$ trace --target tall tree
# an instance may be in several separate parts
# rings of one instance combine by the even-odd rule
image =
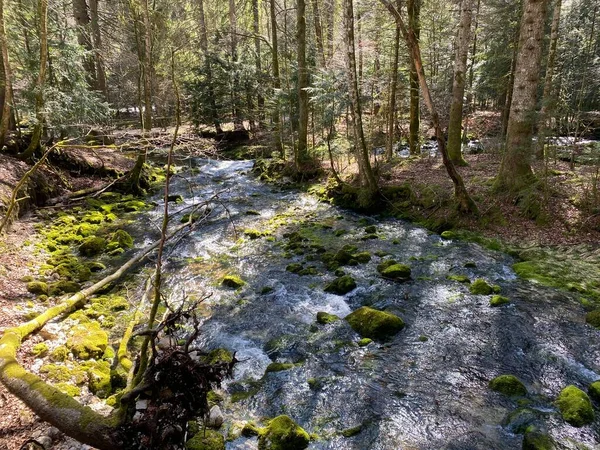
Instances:
[[[0,150],[3,146],[8,132],[11,114],[12,94],[12,76],[11,67],[9,61],[8,47],[4,23],[4,0],[0,0],[0,53],[2,64],[3,85],[0,88],[3,89],[3,94],[2,109],[0,119]]]
[[[392,159],[393,155],[393,147],[395,135],[396,111],[396,101],[398,77],[399,52],[401,32],[398,26],[396,26],[394,44],[394,55],[392,61],[392,71],[390,83],[390,89],[388,107],[388,113],[387,120],[388,118],[386,144],[386,157],[388,161]]]
[[[346,51],[346,60],[350,95],[351,111],[354,134],[354,144],[359,170],[359,175],[363,185],[372,196],[378,191],[377,181],[371,167],[368,150],[366,144],[362,119],[362,109],[357,76],[357,70],[355,46],[354,19],[353,0],[344,0],[344,8]]]
[[[89,85],[93,90],[96,86],[96,70],[94,60],[92,42],[89,34],[90,22],[90,17],[86,0],[73,0],[73,15],[75,22],[77,25],[77,37],[79,45],[87,51],[84,60],[84,67],[87,73],[87,80]]]
[[[535,179],[531,167],[533,127],[535,123],[535,115],[544,33],[544,27],[548,0],[525,0],[523,15],[521,25],[512,100],[507,130],[506,147],[499,173],[495,183],[496,189],[505,189],[511,191],[519,191],[531,185]]]
[[[214,92],[212,68],[211,63],[211,57],[209,53],[208,37],[204,6],[204,0],[198,0],[198,6],[200,33],[200,46],[203,53],[204,61],[204,66],[206,77],[209,102],[210,102],[210,111],[217,135],[223,133],[217,110],[216,100]]]
[[[103,94],[104,99],[108,100],[108,93],[106,81],[106,72],[103,54],[102,51],[102,41],[98,7],[98,0],[89,0],[90,21],[92,33],[92,42],[94,51],[95,69],[96,89]]]
[[[409,147],[411,156],[420,154],[420,147],[419,143],[420,133],[420,104],[419,79],[414,60],[411,57],[410,66],[410,111],[409,134]],[[408,19],[409,27],[418,42],[420,35],[420,18],[421,0],[407,0]]]
[[[323,35],[321,17],[319,5],[319,0],[312,0],[313,14],[313,21],[315,29],[315,37],[317,48],[317,60],[321,68],[325,67],[325,53],[323,41]]]
[[[252,0],[253,20],[254,43],[255,47],[255,63],[257,76],[260,80],[262,77],[261,48],[260,23],[259,4],[259,0]],[[259,91],[257,97],[257,105],[258,111],[256,115],[259,127],[262,127],[262,123],[264,114],[264,98],[259,88]]]
[[[230,55],[233,67],[233,79],[231,96],[232,100],[234,129],[239,130],[244,129],[243,121],[238,99],[240,91],[240,86],[238,62],[238,48],[237,50],[238,40],[237,13],[235,0],[229,0],[229,14],[230,36]]]
[[[272,57],[272,67],[273,87],[275,98],[279,95],[279,91],[281,88],[281,84],[279,66],[278,39],[276,7],[276,0],[270,0],[271,39],[272,39],[271,51]],[[279,152],[283,159],[285,156],[282,142],[282,138],[280,124],[280,118],[279,103],[278,101],[273,109],[272,117],[275,147]]]
[[[466,165],[466,161],[463,158],[461,149],[462,145],[462,139],[461,131],[463,111],[463,101],[465,88],[467,68],[467,59],[469,50],[471,21],[473,12],[472,9],[472,0],[462,0],[461,5],[461,11],[456,44],[456,49],[452,95],[452,102],[451,106],[448,130],[448,153],[450,158],[455,165]]]
[[[295,165],[297,170],[300,170],[302,164],[308,160],[308,154],[307,141],[309,112],[308,107],[308,70],[306,62],[306,13],[305,0],[297,0],[297,54],[298,76],[298,111],[299,116],[298,129],[298,137],[297,150],[295,154]]]

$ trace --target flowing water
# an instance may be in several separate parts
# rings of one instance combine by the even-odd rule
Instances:
[[[238,353],[234,379],[227,382],[224,412],[229,424],[286,414],[320,438],[310,443],[310,449],[521,449],[522,436],[513,432],[524,421],[548,432],[566,448],[600,448],[600,418],[590,426],[576,428],[564,423],[552,403],[562,388],[571,383],[585,390],[588,384],[600,378],[600,332],[585,324],[583,308],[568,294],[516,279],[510,256],[484,249],[475,244],[444,240],[437,235],[403,221],[391,219],[375,220],[321,203],[307,194],[261,183],[249,174],[253,162],[190,160],[195,169],[184,172],[187,179],[175,177],[172,190],[185,196],[185,202],[172,208],[172,213],[217,194],[208,221],[178,243],[167,266],[169,299],[200,298],[212,293],[198,308],[204,319],[199,345],[207,349],[223,347]],[[388,342],[358,347],[359,337],[343,319],[327,326],[315,324],[316,313],[323,310],[343,317],[364,304],[402,316],[407,327]],[[324,285],[336,277],[319,261],[318,251],[339,249],[348,243],[374,255],[369,263],[342,268],[356,279],[357,288],[343,296],[323,292]],[[466,284],[446,279],[450,273],[496,282],[512,303],[500,308],[489,307],[489,296],[471,295]],[[515,374],[528,386],[528,398],[514,401],[490,390],[487,383],[498,374]],[[401,284],[380,278],[375,267],[383,258],[374,254],[389,253],[395,260],[412,266],[412,281]],[[289,250],[284,234],[299,230],[308,240],[304,250]],[[220,286],[223,274],[238,274],[248,283],[238,291]],[[227,449],[257,449],[257,439],[240,437],[227,443]],[[295,262],[315,267],[318,274],[302,276],[286,271],[286,265]],[[156,237],[150,222],[159,222],[162,209],[159,205],[143,224],[148,243]],[[266,367],[273,361],[297,363],[292,369],[265,374]],[[273,233],[255,240],[239,239],[247,228]],[[376,225],[379,239],[364,240],[366,223]],[[530,408],[516,422],[508,423],[507,416],[521,406]],[[359,426],[361,432],[345,438],[340,431]]]

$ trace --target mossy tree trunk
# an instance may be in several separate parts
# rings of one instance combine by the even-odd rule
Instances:
[[[409,131],[409,149],[411,155],[420,155],[420,146],[419,142],[420,136],[420,98],[419,79],[416,67],[411,57],[410,66],[410,108]],[[420,35],[420,16],[421,0],[408,0],[407,5],[409,26],[418,42]]]
[[[20,156],[24,161],[30,161],[36,152],[40,147],[41,136],[44,123],[44,97],[43,93],[45,85],[48,51],[47,28],[47,20],[48,0],[38,0],[38,30],[40,42],[40,66],[36,86],[35,104],[36,118],[36,122],[30,144],[27,148]]]
[[[344,11],[346,50],[346,59],[348,78],[348,83],[350,91],[351,108],[354,136],[354,144],[361,182],[368,192],[368,197],[373,197],[378,190],[377,182],[370,163],[368,150],[366,144],[362,119],[362,109],[357,76],[357,72],[355,46],[353,0],[344,0]]]
[[[1,108],[2,107],[0,119],[0,150],[3,146],[9,129],[11,115],[12,93],[12,74],[9,60],[8,47],[4,24],[4,0],[0,0],[0,54],[2,65],[2,85],[0,87],[3,91]]]
[[[303,166],[309,159],[307,143],[309,113],[308,96],[308,70],[306,60],[306,11],[305,0],[298,0],[296,9],[297,15],[296,37],[297,41],[298,86],[297,90],[298,100],[298,112],[299,116],[297,149],[295,153],[295,167],[298,172],[302,172]]]
[[[543,46],[544,28],[548,0],[526,0],[520,29],[519,48],[516,63],[513,93],[509,117],[506,141],[506,149],[495,185],[496,189],[517,192],[530,186],[536,181],[531,167],[533,127],[535,123],[537,92]]]
[[[436,135],[438,145],[446,170],[454,185],[455,198],[457,202],[459,211],[466,214],[478,214],[478,210],[476,205],[467,192],[463,179],[450,159],[447,152],[445,140],[439,119],[425,76],[418,39],[411,28],[407,28],[400,12],[390,0],[379,0],[394,17],[398,26],[401,30],[410,52],[416,68],[425,103],[430,112]]]
[[[450,112],[448,131],[448,153],[451,160],[455,165],[465,165],[467,164],[462,155],[462,136],[461,132],[463,113],[463,100],[465,88],[467,68],[467,62],[470,40],[470,32],[472,17],[472,0],[462,0],[461,5],[461,12],[457,36],[454,69],[454,76],[452,94],[452,100]]]

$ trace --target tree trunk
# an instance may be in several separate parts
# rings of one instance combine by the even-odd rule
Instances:
[[[40,46],[40,68],[37,80],[35,101],[36,121],[31,141],[27,149],[19,156],[25,160],[31,160],[35,153],[40,147],[41,136],[44,122],[44,115],[43,111],[44,103],[44,97],[43,93],[45,84],[46,76],[48,51],[47,30],[47,18],[48,0],[38,0],[38,7],[39,30]]]
[[[298,75],[298,103],[299,113],[298,136],[298,144],[295,156],[295,162],[296,170],[301,171],[301,165],[309,159],[307,145],[308,121],[309,112],[308,109],[308,72],[306,62],[306,28],[305,5],[305,0],[297,0],[297,53]]]
[[[467,58],[469,50],[470,38],[470,32],[472,16],[472,0],[462,0],[461,5],[461,11],[459,27],[457,36],[453,86],[452,95],[452,101],[449,120],[448,133],[448,150],[449,156],[453,163],[457,165],[465,165],[467,164],[462,155],[461,146],[462,148],[461,132],[463,108],[463,102],[467,69]]]
[[[281,86],[279,66],[278,47],[277,19],[275,7],[276,0],[270,0],[270,16],[271,24],[272,46],[272,65],[273,87],[275,91],[275,96],[277,96]],[[272,116],[274,141],[276,150],[278,150],[282,158],[285,158],[283,147],[281,140],[280,117],[280,108],[278,100],[273,109]]]
[[[200,35],[200,46],[203,53],[207,84],[208,94],[210,101],[210,109],[213,123],[217,134],[222,134],[223,132],[218,115],[215,96],[214,94],[212,70],[211,62],[209,52],[207,30],[204,7],[204,0],[198,0]]]
[[[144,101],[144,120],[143,129],[149,132],[152,128],[152,84],[151,80],[152,68],[152,43],[151,26],[149,10],[148,0],[143,0],[143,6],[142,10],[144,27],[144,44],[143,79]]]
[[[90,21],[90,17],[88,13],[88,8],[86,0],[73,0],[73,15],[77,28],[76,32],[77,36],[78,44],[86,50],[86,53],[83,64],[87,74],[87,82],[91,89],[94,89],[96,85],[96,71],[94,61],[92,54],[93,50],[92,43],[89,35]]]
[[[419,142],[420,136],[420,104],[419,79],[414,62],[411,57],[410,66],[410,113],[409,136],[409,147],[411,155],[420,155],[420,146]],[[408,12],[409,27],[418,42],[420,35],[420,16],[421,0],[408,0],[407,6]]]
[[[261,47],[261,40],[259,35],[260,31],[259,0],[252,0],[253,16],[253,30],[255,35],[254,40],[256,57],[255,58],[256,70],[258,79],[262,80]],[[263,124],[264,114],[264,98],[261,93],[260,88],[257,97],[257,106],[258,110],[255,116],[258,122],[258,127],[261,128]]]
[[[369,153],[366,145],[362,120],[362,110],[357,77],[354,28],[353,0],[344,0],[345,31],[347,56],[346,60],[350,93],[351,112],[354,131],[354,145],[359,168],[359,175],[362,183],[366,188],[369,193],[369,197],[378,191],[377,181],[371,167],[369,157]]]
[[[533,125],[535,124],[535,114],[539,76],[543,44],[544,26],[547,4],[547,0],[526,0],[521,25],[512,101],[509,118],[506,142],[506,149],[495,185],[496,189],[504,189],[515,192],[530,186],[535,180],[531,167]]]
[[[379,0],[390,12],[394,17],[403,35],[413,59],[424,98],[424,101],[431,114],[440,153],[441,153],[444,165],[454,185],[455,195],[458,205],[459,212],[478,214],[477,206],[468,194],[462,178],[449,158],[446,147],[443,132],[440,124],[439,117],[426,81],[418,39],[412,29],[406,27],[399,11],[389,0]]]
[[[477,4],[474,21],[475,19],[472,42],[473,41],[471,52],[471,60],[469,70],[469,85],[468,92],[466,98],[467,111],[466,114],[471,114],[475,109],[473,86],[474,82],[474,69],[476,61],[477,47],[477,33],[479,21],[479,16],[481,0],[477,0]],[[468,130],[468,126],[465,126],[463,133],[463,142],[467,143]]]
[[[325,54],[323,40],[323,34],[322,30],[321,17],[319,7],[319,0],[312,0],[313,14],[313,19],[315,30],[315,34],[317,49],[317,57],[318,65],[321,69],[325,67]]]
[[[502,126],[501,135],[504,139],[507,133],[510,111],[512,103],[514,89],[514,85],[516,66],[518,52],[519,32],[515,33],[513,47],[514,47],[512,60],[511,65],[510,73],[508,75],[508,81],[506,93],[504,97],[504,105],[502,113]]]
[[[331,59],[333,57],[334,49],[334,44],[333,40],[334,32],[334,24],[336,0],[324,0],[327,2],[325,10],[326,32],[326,46],[327,52],[326,57],[326,61]]]
[[[233,66],[233,88],[231,93],[233,108],[233,114],[234,130],[244,130],[243,120],[238,100],[238,96],[241,91],[239,85],[240,83],[238,71],[237,33],[237,14],[235,0],[229,0],[230,44],[231,59]]]
[[[90,20],[92,32],[92,40],[94,52],[96,75],[96,82],[95,89],[103,94],[105,100],[108,100],[108,93],[106,81],[106,73],[102,51],[102,42],[98,10],[98,0],[89,0]]]
[[[9,61],[8,47],[4,25],[4,0],[0,0],[0,53],[2,62],[3,82],[3,94],[2,109],[0,121],[0,150],[4,145],[10,124],[12,97],[12,78],[11,69]]]
[[[562,0],[555,0],[552,23],[550,46],[544,83],[543,96],[543,105],[538,118],[538,135],[536,153],[537,159],[544,159],[544,154],[545,142],[548,132],[549,127],[547,122],[551,119],[556,108],[556,103],[555,92],[553,82],[558,41]]]
[[[395,135],[395,122],[396,100],[396,95],[398,76],[399,55],[399,51],[401,32],[398,26],[396,26],[394,45],[394,56],[392,62],[392,72],[390,86],[390,94],[388,110],[388,116],[386,148],[386,157],[389,162],[393,156],[393,147]]]

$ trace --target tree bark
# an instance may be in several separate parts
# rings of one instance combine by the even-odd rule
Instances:
[[[255,52],[256,53],[255,60],[256,70],[258,79],[262,80],[261,48],[260,27],[259,0],[252,0],[253,18],[253,25]],[[260,86],[257,98],[257,106],[258,110],[256,116],[258,123],[258,127],[261,128],[263,124],[264,112],[264,98],[260,91]]]
[[[555,0],[552,23],[550,45],[544,83],[543,96],[543,104],[538,119],[538,135],[536,153],[537,159],[544,159],[544,154],[545,143],[548,133],[549,127],[548,122],[552,117],[556,108],[556,101],[553,81],[554,75],[558,41],[562,0]]]
[[[357,75],[354,28],[354,23],[353,0],[344,0],[345,35],[346,41],[346,51],[347,55],[346,60],[348,76],[348,81],[350,93],[351,112],[354,131],[354,144],[361,182],[370,194],[375,194],[378,190],[377,181],[371,167],[368,150],[366,144],[364,133],[362,118],[362,110]]]
[[[308,110],[308,72],[306,62],[306,33],[305,0],[297,0],[297,53],[298,75],[298,101],[299,115],[298,138],[297,150],[295,154],[295,162],[296,170],[301,171],[301,165],[309,159],[307,144],[308,122],[309,111]]]
[[[72,4],[73,8],[73,15],[77,28],[76,32],[77,36],[78,44],[85,49],[87,53],[84,59],[84,65],[87,75],[87,82],[91,89],[95,89],[96,85],[96,72],[93,55],[92,54],[93,50],[92,43],[89,33],[90,23],[90,17],[88,13],[88,8],[86,0],[73,0]]]
[[[144,120],[143,129],[149,132],[152,128],[152,83],[151,79],[152,69],[152,34],[148,0],[142,0],[142,8],[144,31],[144,45],[143,78],[144,102]]]
[[[461,10],[459,27],[457,36],[454,75],[452,95],[452,101],[449,119],[448,134],[448,150],[449,156],[453,163],[457,165],[465,165],[467,164],[462,155],[461,147],[462,147],[461,131],[463,110],[463,102],[465,87],[467,68],[467,58],[469,50],[470,38],[470,32],[472,16],[472,0],[462,0],[461,5]]]
[[[204,0],[198,0],[200,35],[200,46],[203,53],[207,83],[207,87],[210,104],[211,117],[217,134],[222,134],[223,132],[218,115],[214,92],[212,70],[211,62],[209,52],[207,28],[204,7]]]
[[[336,0],[326,0],[325,16],[326,26],[326,48],[327,52],[325,57],[326,61],[330,60],[333,56],[334,52],[334,44],[333,40],[334,32],[334,24]]]
[[[279,66],[277,20],[275,5],[277,0],[270,0],[270,15],[271,25],[272,47],[272,66],[273,86],[275,93],[276,98],[281,87]],[[276,150],[279,152],[281,157],[285,158],[281,137],[279,102],[277,101],[273,109],[272,116],[274,141]]]
[[[317,48],[317,60],[320,68],[325,68],[325,54],[323,40],[323,35],[322,28],[320,11],[319,6],[319,0],[312,0],[313,14],[313,19],[315,30],[315,36]]]
[[[386,147],[386,157],[389,162],[393,156],[393,148],[395,133],[396,96],[398,76],[399,52],[401,32],[398,26],[396,26],[394,45],[394,56],[392,62],[392,72],[390,86],[390,95],[388,107],[388,117]]]
[[[98,9],[98,0],[89,0],[90,20],[92,32],[92,42],[94,51],[94,55],[96,74],[96,82],[95,89],[100,92],[101,92],[105,100],[108,100],[108,93],[106,81],[106,72],[102,50],[102,41]]]
[[[432,117],[432,121],[435,129],[437,142],[443,161],[445,167],[454,185],[455,197],[457,201],[459,211],[466,214],[471,213],[477,215],[478,211],[476,204],[471,198],[467,191],[461,176],[448,156],[443,133],[440,123],[438,114],[428,87],[423,67],[420,49],[418,40],[414,32],[411,28],[407,28],[399,11],[389,0],[379,0],[390,12],[394,17],[403,35],[415,64],[420,86],[423,93],[425,103]]]
[[[519,191],[531,185],[535,180],[531,167],[533,127],[535,123],[535,113],[543,43],[545,17],[546,17],[547,0],[526,0],[521,25],[512,101],[509,117],[506,142],[506,149],[495,185],[496,189],[503,189],[515,192]]]
[[[4,145],[10,124],[12,97],[12,74],[9,60],[8,47],[4,24],[4,0],[0,0],[0,51],[2,63],[3,81],[3,94],[2,109],[0,121],[0,150]]]
[[[237,32],[237,14],[235,0],[229,0],[230,44],[231,59],[233,66],[232,70],[233,72],[233,88],[231,94],[233,109],[233,114],[234,130],[244,130],[243,120],[239,104],[238,96],[241,91],[239,86],[240,84],[238,69]]]
[[[409,147],[411,155],[420,155],[420,146],[419,142],[420,136],[420,102],[419,79],[416,67],[414,62],[411,57],[410,66],[410,108],[409,131]],[[409,27],[418,42],[420,35],[420,16],[421,0],[408,0],[407,5],[408,13]]]

